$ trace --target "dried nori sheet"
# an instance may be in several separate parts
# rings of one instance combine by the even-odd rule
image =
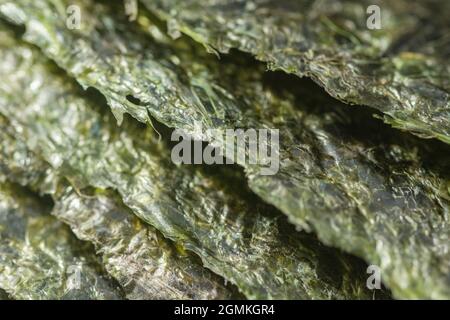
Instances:
[[[142,128],[129,118],[124,122],[121,128],[117,127],[112,115],[79,95],[80,90],[67,78],[50,71],[53,67],[44,61],[37,50],[17,44],[5,53],[15,67],[15,72],[6,73],[15,77],[15,81],[6,81],[0,87],[0,112],[8,118],[11,128],[16,131],[14,138],[22,141],[35,153],[47,161],[61,175],[66,177],[78,191],[87,186],[117,189],[126,204],[143,220],[156,227],[167,237],[182,245],[185,249],[196,252],[207,267],[234,284],[249,298],[316,298],[370,298],[374,295],[365,286],[365,267],[359,261],[336,250],[325,247],[311,235],[295,231],[282,215],[259,201],[246,201],[250,191],[238,191],[234,184],[229,183],[239,174],[230,168],[221,168],[219,175],[209,174],[191,167],[177,167],[170,161],[170,153],[149,128]],[[35,84],[31,90],[23,90],[30,82]],[[242,186],[242,176],[237,183]]]
[[[299,76],[308,76],[325,88],[330,95],[347,103],[371,106],[383,112],[385,121],[393,126],[427,138],[433,137],[450,144],[450,23],[448,18],[450,7],[449,1],[431,0],[423,1],[337,0],[306,1],[276,0],[140,0],[143,4],[168,22],[171,34],[176,37],[182,32],[207,46],[211,50],[226,53],[233,47],[249,53],[268,63],[270,69],[280,69]],[[380,30],[370,30],[366,24],[369,16],[366,12],[369,7],[377,4],[380,10]]]
[[[188,253],[179,246],[165,239],[158,231],[142,222],[125,207],[113,192],[97,190],[95,195],[85,195],[69,186],[61,180],[56,171],[46,162],[28,149],[24,142],[13,137],[14,131],[8,121],[0,115],[1,140],[0,149],[0,174],[23,186],[27,186],[39,193],[52,195],[56,203],[51,214],[69,225],[78,238],[94,244],[107,272],[119,282],[127,299],[228,299],[241,297],[234,288],[224,286],[224,280],[203,267],[197,256]]]
[[[129,209],[124,206],[114,193],[96,190],[94,194],[89,196],[80,195],[71,187],[62,190],[56,197],[57,201],[52,214],[69,225],[79,238],[94,243],[101,252],[107,271],[117,279],[124,289],[129,299],[223,299],[239,298],[239,295],[233,289],[225,286],[223,280],[204,268],[197,257],[172,243],[163,237],[158,231],[142,222]]]
[[[0,286],[11,298],[18,299],[119,299],[123,298],[121,290],[107,275],[93,249],[90,244],[78,240],[63,223],[50,216],[51,207],[44,201],[21,187],[3,180],[0,184]]]
[[[40,17],[34,18],[33,3],[18,1],[0,6],[0,11],[14,21],[27,24],[25,39],[36,44],[83,85],[96,87],[105,95],[117,118],[121,120],[123,111],[142,121],[149,122],[148,112],[167,125],[184,129],[195,136],[200,124],[205,128],[246,128],[275,127],[281,130],[280,171],[276,176],[259,176],[257,167],[245,166],[251,188],[264,199],[280,208],[299,227],[316,232],[322,241],[358,255],[380,266],[383,271],[383,279],[397,297],[448,297],[450,288],[448,247],[449,175],[448,147],[422,142],[379,125],[363,110],[354,109],[352,113],[347,112],[335,101],[317,93],[312,94],[305,83],[281,77],[286,85],[295,84],[297,93],[274,86],[272,81],[265,81],[264,67],[257,64],[217,61],[183,39],[173,42],[165,38],[145,15],[139,18],[140,28],[129,24],[125,16],[111,13],[108,7],[82,0],[83,10],[89,16],[84,20],[83,29],[72,32],[64,28],[62,16],[48,15],[54,7],[39,3]],[[220,139],[196,134],[196,137],[221,145]],[[89,19],[94,11],[101,19]],[[144,33],[151,33],[156,39],[149,38]],[[59,3],[64,7],[65,1],[52,1]]]

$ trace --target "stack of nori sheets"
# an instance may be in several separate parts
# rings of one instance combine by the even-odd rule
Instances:
[[[450,2],[441,1],[147,0],[140,1],[137,18],[130,21],[122,2],[83,0],[0,0],[0,299],[323,299],[450,298]],[[224,147],[224,140],[198,130],[275,128],[279,130],[279,171],[273,175],[260,175],[261,166],[240,161],[237,165],[176,165],[171,158],[171,131],[177,129],[207,145]],[[366,8],[374,2],[381,10],[381,30],[368,30]],[[80,27],[71,29],[67,22],[71,4],[80,9]],[[383,287],[370,287],[370,270],[379,271]],[[237,153],[245,154],[247,149],[237,146]]]

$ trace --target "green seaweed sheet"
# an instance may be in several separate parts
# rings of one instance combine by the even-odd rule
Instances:
[[[228,299],[240,297],[236,292],[223,284],[223,280],[203,267],[198,258],[186,252],[182,248],[178,248],[153,228],[143,223],[111,192],[96,190],[95,195],[85,196],[81,195],[72,188],[64,188],[57,197],[57,202],[52,214],[69,225],[79,238],[94,243],[101,252],[108,272],[116,278],[123,287],[129,299]]]
[[[0,184],[0,287],[7,292],[9,297],[16,299],[121,299],[123,296],[120,288],[108,277],[90,244],[79,241],[63,223],[50,216],[51,207],[40,199],[23,188],[3,180]]]
[[[312,299],[339,298],[370,298],[384,294],[370,292],[366,287],[365,266],[359,260],[324,246],[312,235],[296,232],[281,213],[258,201],[249,201],[245,198],[253,196],[242,187],[242,177],[233,169],[209,173],[189,167],[176,167],[171,163],[169,150],[161,143],[150,129],[140,127],[130,119],[124,121],[121,128],[117,127],[111,114],[94,105],[90,99],[81,97],[80,89],[67,78],[62,76],[40,56],[37,50],[21,45],[17,42],[13,47],[7,44],[8,50],[1,50],[3,61],[8,61],[8,65],[0,64],[0,69],[14,67],[14,72],[3,72],[8,76],[13,77],[15,81],[4,81],[0,87],[0,111],[8,120],[15,139],[22,141],[37,155],[41,156],[62,176],[66,177],[78,191],[88,186],[117,189],[124,201],[140,218],[154,226],[166,236],[185,248],[198,254],[205,266],[235,285],[249,298]]]
[[[228,299],[241,297],[234,288],[224,286],[224,280],[203,267],[198,257],[183,250],[164,238],[158,231],[142,222],[127,208],[123,205],[118,197],[111,191],[96,190],[94,194],[84,194],[67,185],[50,165],[28,149],[24,142],[14,138],[14,131],[7,119],[0,115],[1,140],[0,149],[0,173],[11,181],[27,186],[39,193],[52,195],[56,204],[51,213],[60,220],[68,224],[78,238],[93,243],[107,272],[119,282],[127,299]]]
[[[448,18],[450,7],[449,1],[425,1],[321,0],[315,1],[267,0],[140,0],[143,4],[168,22],[171,34],[177,37],[182,32],[210,48],[226,54],[233,47],[249,53],[268,63],[270,69],[280,69],[298,76],[309,76],[332,96],[348,103],[371,106],[383,112],[385,121],[393,126],[427,138],[433,137],[450,144],[450,23]],[[380,29],[370,29],[366,26],[370,16],[374,16],[373,5],[378,6],[380,14]]]
[[[321,94],[307,83],[278,74],[266,75],[264,66],[250,62],[246,57],[233,55],[219,62],[183,38],[173,43],[165,37],[145,15],[138,18],[139,27],[129,23],[125,15],[100,3],[80,1],[84,19],[81,30],[71,31],[64,27],[65,7],[68,3],[63,1],[37,2],[20,1],[6,2],[0,8],[4,16],[17,23],[26,25],[25,39],[35,44],[86,87],[93,86],[103,93],[117,118],[121,121],[123,111],[144,122],[149,122],[148,112],[167,126],[183,129],[196,137],[219,145],[223,143],[219,138],[196,134],[199,128],[280,128],[280,172],[274,176],[260,176],[258,167],[244,164],[251,189],[268,202],[278,207],[300,228],[314,231],[325,244],[335,246],[364,258],[368,262],[380,266],[384,283],[400,298],[448,298],[450,289],[449,228],[449,149],[444,145],[424,142],[380,125],[364,109],[354,109],[350,114],[337,102]],[[94,161],[86,169],[97,174],[101,172]],[[124,201],[135,211],[143,211],[139,205],[128,203],[125,196]],[[125,162],[114,166],[134,172]],[[95,19],[90,16],[95,11]]]

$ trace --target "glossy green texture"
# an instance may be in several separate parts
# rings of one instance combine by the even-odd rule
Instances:
[[[48,8],[37,11],[29,10],[33,5],[16,6],[24,1],[17,1],[6,10],[21,18],[27,25],[26,39],[35,43],[86,86],[93,85],[103,93],[117,115],[119,100],[122,109],[145,122],[139,115],[149,113],[168,126],[181,128],[198,138],[223,146],[222,138],[197,132],[201,125],[204,129],[247,128],[276,128],[280,130],[280,172],[273,176],[260,176],[260,166],[251,166],[242,161],[251,189],[268,202],[282,210],[297,227],[315,232],[322,241],[364,258],[368,263],[380,266],[384,283],[400,298],[443,298],[450,296],[449,219],[449,146],[429,143],[388,128],[377,121],[364,109],[352,109],[351,113],[308,82],[279,73],[265,73],[265,67],[242,55],[234,54],[217,60],[183,38],[175,42],[168,41],[144,15],[139,18],[140,27],[127,21],[125,16],[109,12],[107,7],[85,1],[86,12],[101,12],[101,19],[86,19],[84,24],[97,26],[75,33],[61,26],[62,16],[58,18]],[[159,168],[139,153],[140,160],[133,164],[128,161],[112,163],[116,170],[135,173],[140,166]],[[96,160],[84,168],[92,174],[110,179]],[[144,212],[147,207],[128,200],[125,195],[124,200],[135,212]],[[130,182],[125,179],[113,181],[126,192],[130,192]],[[79,140],[67,144],[67,157],[79,148]],[[134,97],[133,108],[129,108],[128,95]],[[41,12],[40,20],[31,19],[35,12]],[[178,181],[174,177],[160,173],[170,181]],[[200,192],[196,201],[204,203]],[[157,187],[149,183],[148,191]],[[43,36],[43,30],[54,37]],[[145,173],[149,181],[153,173]],[[121,131],[128,132],[130,127],[126,126]],[[141,183],[146,183],[146,179],[136,179]],[[5,13],[5,7],[0,6],[0,11]],[[150,196],[142,195],[145,202]],[[242,155],[246,150],[237,150]]]
[[[5,182],[0,182],[0,285],[13,299],[117,299],[122,298],[121,290],[106,275],[90,244],[79,241],[62,222],[49,215],[51,208],[35,196],[15,185]]]
[[[178,250],[156,230],[144,224],[117,200],[103,195],[84,197],[64,187],[58,198],[53,214],[68,224],[79,239],[94,243],[103,260],[107,272],[117,280],[123,288],[128,299],[225,299],[239,296],[223,285],[223,280],[204,268],[195,256]],[[32,188],[40,192],[54,195],[57,191],[54,183],[58,180],[57,173],[49,164],[30,151],[23,141],[14,138],[14,130],[8,120],[0,116],[1,139],[0,150],[0,171],[2,175],[13,181]],[[4,40],[14,41],[9,34],[3,32]],[[24,46],[22,53],[26,56],[28,51]]]
[[[4,81],[0,86],[0,112],[7,117],[16,133],[15,138],[24,141],[30,149],[50,163],[55,170],[69,179],[78,190],[86,186],[117,189],[126,204],[143,220],[154,226],[166,236],[185,248],[198,254],[205,266],[234,284],[249,298],[311,299],[340,298],[372,298],[374,294],[365,288],[365,268],[359,261],[336,250],[325,247],[310,234],[296,232],[281,214],[256,199],[246,200],[253,195],[246,189],[241,176],[232,169],[208,174],[199,169],[183,166],[178,168],[171,163],[169,152],[162,142],[158,144],[155,135],[150,129],[142,128],[128,118],[119,129],[107,109],[101,110],[88,99],[83,99],[77,93],[77,88],[67,78],[50,71],[51,67],[39,55],[38,51],[17,44],[4,53],[9,61],[7,66],[0,64],[0,69],[14,67],[14,72],[2,73],[15,78],[15,81]]]
[[[48,194],[56,192],[55,181],[56,183],[56,176],[54,170],[42,159],[31,152],[24,142],[14,138],[15,132],[10,123],[4,116],[0,114],[0,182],[10,181],[29,188],[42,194]],[[7,40],[10,35],[0,32],[0,36],[4,36]]]
[[[66,188],[56,197],[57,201],[52,214],[69,225],[73,231],[80,239],[93,242],[102,255],[106,269],[119,281],[129,299],[227,299],[239,297],[229,288],[225,287],[221,279],[203,267],[198,258],[176,247],[162,236],[157,230],[143,223],[127,208],[122,205],[119,199],[111,192],[104,193],[99,191],[94,195],[86,196],[80,195],[71,188]]]
[[[210,51],[226,53],[233,47],[249,53],[266,62],[271,69],[280,69],[301,77],[306,76],[310,77],[334,97],[348,103],[371,106],[383,112],[385,121],[393,126],[427,138],[433,137],[450,144],[450,24],[449,19],[450,5],[448,1],[431,0],[423,1],[324,0],[320,1],[261,0],[140,0],[143,4],[167,21],[171,34],[177,37],[182,32],[208,47]],[[370,5],[378,5],[380,12],[381,29],[370,30],[365,23],[374,11],[365,12]]]
[[[32,188],[40,193],[53,195],[56,202],[52,214],[70,226],[72,230],[78,238],[94,244],[107,272],[118,281],[127,299],[225,299],[240,297],[232,289],[223,285],[223,280],[203,267],[197,257],[177,248],[169,241],[163,238],[157,230],[144,224],[125,207],[121,203],[112,193],[93,195],[84,195],[61,183],[58,191],[55,185],[60,178],[50,165],[28,149],[24,142],[13,138],[11,124],[0,115],[1,141],[0,150],[5,151],[0,154],[0,173],[10,180]]]
[[[78,1],[77,5],[81,12],[80,29],[69,29],[66,25],[66,9],[73,3],[68,0],[33,1],[29,0],[13,1],[0,0],[0,14],[6,19],[19,25],[25,24],[27,31],[23,38],[38,46],[51,58],[71,75],[84,87],[94,87],[104,94],[120,124],[124,113],[129,113],[142,122],[150,122],[147,108],[153,108],[152,112],[160,112],[162,107],[168,104],[179,107],[185,105],[184,96],[189,94],[180,82],[175,63],[171,62],[171,48],[150,41],[136,28],[128,30],[128,26],[133,26],[125,15],[119,12],[124,7],[120,5],[110,8],[102,3],[86,0]],[[141,98],[148,107],[128,101],[127,96]],[[189,99],[194,100],[192,93]],[[111,14],[117,12],[117,16]]]

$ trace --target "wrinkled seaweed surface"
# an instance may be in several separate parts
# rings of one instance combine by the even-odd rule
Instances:
[[[166,236],[185,248],[198,254],[205,266],[234,284],[249,298],[372,298],[372,293],[365,288],[365,269],[358,261],[336,250],[325,247],[311,235],[296,232],[284,217],[259,201],[247,202],[244,190],[239,191],[227,182],[237,174],[232,170],[225,170],[216,176],[191,167],[176,167],[171,163],[169,152],[150,129],[140,127],[130,119],[126,119],[119,129],[111,115],[81,96],[78,88],[66,78],[51,71],[52,67],[36,50],[17,44],[4,53],[10,62],[5,68],[14,66],[15,72],[3,73],[13,76],[15,81],[5,81],[1,88],[0,111],[8,120],[15,139],[23,141],[31,151],[46,160],[58,174],[67,178],[77,190],[90,186],[98,188],[113,188],[119,192],[125,204],[129,207],[144,221],[154,226]],[[20,94],[29,82],[37,84],[25,94]]]
[[[25,143],[14,138],[14,131],[6,119],[0,117],[1,136],[0,172],[10,180],[40,192],[53,195],[56,204],[52,211],[53,215],[69,225],[78,238],[94,244],[108,273],[118,280],[128,299],[226,299],[240,296],[231,288],[225,288],[221,279],[204,268],[198,258],[181,250],[169,241],[163,238],[158,231],[143,223],[127,208],[122,205],[120,199],[111,192],[97,190],[95,195],[86,195],[74,190],[65,183],[60,181],[56,171],[45,161],[29,150]]]
[[[16,185],[4,181],[0,182],[0,286],[11,297],[16,299],[119,299],[123,297],[121,290],[106,274],[99,259],[95,255],[93,249],[90,244],[79,241],[63,223],[50,216],[51,207],[33,194]]]
[[[76,235],[81,239],[93,242],[102,253],[107,270],[117,279],[124,289],[129,299],[228,299],[240,296],[223,285],[223,281],[202,266],[201,262],[195,257],[172,244],[153,228],[143,223],[110,192],[98,192],[88,197],[81,196],[71,188],[65,188],[60,194],[53,213],[57,218],[69,224]]]
[[[24,39],[37,45],[81,84],[85,87],[95,87],[105,96],[117,119],[122,123],[124,111],[144,123],[150,123],[150,114],[169,127],[180,128],[197,138],[219,146],[225,145],[221,137],[207,135],[198,129],[251,128],[276,128],[280,130],[280,171],[274,176],[259,176],[260,167],[241,162],[252,190],[265,200],[283,211],[297,227],[315,232],[325,244],[338,247],[381,267],[383,280],[398,298],[440,298],[449,296],[450,281],[449,236],[449,148],[442,144],[428,143],[385,127],[371,118],[369,112],[353,108],[351,113],[339,103],[314,89],[306,82],[277,73],[267,74],[263,65],[249,61],[245,56],[234,54],[219,61],[184,38],[172,42],[150,21],[151,15],[140,15],[137,25],[130,24],[125,16],[103,4],[80,0],[84,19],[81,30],[72,31],[64,27],[66,1],[34,2],[1,0],[0,11],[9,20],[26,26]],[[167,237],[188,243],[187,247],[198,253],[208,267],[228,279],[237,276],[211,262],[211,252],[217,253],[217,242],[195,245],[201,234],[197,229],[201,220],[186,218],[193,214],[199,216],[216,210],[222,214],[204,216],[205,229],[215,220],[228,215],[218,203],[223,203],[222,191],[215,180],[201,172],[193,174],[186,166],[175,172],[161,169],[170,167],[170,160],[158,149],[159,159],[148,155],[149,146],[137,147],[148,134],[132,133],[134,125],[124,123],[117,144],[124,146],[117,157],[110,133],[100,139],[110,142],[108,146],[93,144],[84,155],[79,137],[65,141],[63,150],[55,145],[65,133],[70,138],[70,124],[75,125],[78,114],[60,117],[58,108],[41,117],[42,125],[50,127],[52,114],[64,123],[63,128],[47,130],[30,128],[37,121],[32,108],[27,108],[32,120],[21,127],[24,132],[29,132],[30,146],[37,147],[52,165],[65,170],[76,179],[75,184],[93,184],[100,188],[117,187],[127,205],[143,219],[160,229]],[[212,231],[219,243],[230,241],[227,224]],[[249,291],[262,293],[252,285],[262,283],[252,279],[248,292],[242,289],[241,277],[233,279],[249,297]],[[39,132],[51,132],[56,135],[45,143],[39,140]],[[231,198],[238,211],[259,212],[254,208],[242,209],[239,198]],[[277,286],[282,283],[296,283],[281,276],[272,278]],[[212,205],[204,198],[202,190],[215,200]],[[2,84],[5,92],[12,92],[11,83]],[[101,135],[98,129],[85,129],[86,133]],[[93,156],[95,148],[101,148],[102,158]],[[186,188],[171,188],[161,179]],[[279,292],[273,293],[263,292],[261,296],[278,297]],[[250,259],[246,258],[245,270],[252,270]],[[88,128],[93,123],[83,109]],[[14,112],[3,111],[9,119],[14,119]],[[252,218],[247,224],[258,225],[258,218]],[[161,190],[172,190],[170,195],[161,196]],[[180,221],[178,213],[189,207]],[[199,203],[198,213],[190,207]],[[162,209],[164,214],[147,214]],[[167,219],[174,219],[174,225],[167,225]],[[236,261],[224,259],[236,268]],[[253,228],[265,234],[263,222],[261,229]],[[157,177],[158,183],[148,183]],[[128,138],[139,135],[139,140]],[[241,270],[238,274],[249,275]]]
[[[205,45],[212,51],[227,53],[232,47],[250,53],[268,64],[271,69],[279,69],[300,76],[309,76],[332,96],[348,103],[371,106],[383,112],[385,121],[393,126],[427,138],[433,137],[450,144],[450,25],[448,17],[450,3],[446,1],[359,1],[350,0],[342,1],[329,0],[321,1],[259,0],[141,0],[143,4],[167,21],[172,35],[176,37],[182,32]],[[380,29],[372,30],[367,27],[366,23],[370,15],[365,10],[376,4],[380,10]]]

